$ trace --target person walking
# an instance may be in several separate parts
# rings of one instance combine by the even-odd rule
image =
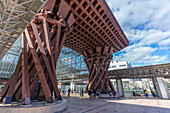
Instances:
[[[76,93],[76,89],[74,89],[74,95]]]
[[[148,92],[149,91],[145,90],[145,96],[148,97]]]
[[[82,95],[80,96],[84,96],[84,91],[82,87],[81,93]]]
[[[70,97],[70,95],[71,89],[69,87],[68,92],[68,97]]]
[[[67,91],[63,90],[63,98],[66,98],[66,92]]]
[[[79,91],[80,97],[81,95],[81,87]]]
[[[114,99],[116,99],[117,92],[115,91],[114,90],[113,95]]]
[[[100,94],[100,92],[98,88],[96,92],[97,98],[99,98]]]
[[[97,90],[93,89],[93,98],[96,98],[96,91]]]
[[[146,89],[144,89],[144,95],[146,95],[145,92],[146,94]]]
[[[156,97],[156,96],[155,92],[151,89],[152,96],[155,97]]]
[[[132,95],[135,96],[136,96],[135,92],[133,91]]]
[[[111,91],[109,91],[110,99],[112,99],[113,92]]]
[[[88,91],[89,98],[91,98],[91,93],[92,93],[90,89]]]

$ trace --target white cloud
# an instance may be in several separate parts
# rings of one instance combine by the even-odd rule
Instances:
[[[162,30],[169,30],[170,28],[168,25],[170,21],[169,19],[170,17],[169,12],[170,14],[170,7],[169,9],[170,3],[170,1],[168,0],[106,0],[112,10],[118,21],[122,26],[127,27],[128,27],[129,24],[131,28],[132,27],[143,26],[143,24],[147,23],[144,27],[148,28],[152,28],[152,27],[161,29]]]
[[[158,43],[159,46],[166,46],[166,45],[170,46],[170,38],[163,40]]]
[[[114,56],[116,57],[113,59],[118,60],[126,60],[130,62],[137,63],[143,63],[147,64],[154,63],[158,63],[163,61],[168,58],[166,57],[168,56],[163,56],[153,55],[151,54],[157,50],[159,49],[157,48],[147,47],[141,46],[136,48],[131,46],[128,47],[124,49],[126,50],[123,50],[127,53],[123,53],[118,56]]]
[[[116,60],[126,60],[132,63],[142,63],[146,64],[151,63],[157,63],[167,61],[169,52],[170,52],[170,17],[170,1],[168,0],[106,0],[114,14],[117,19],[117,20],[122,27],[127,37],[130,41],[131,45],[124,49],[122,50],[126,53],[123,53],[116,57]],[[163,50],[169,51],[165,54],[159,54]],[[157,54],[156,55],[153,53],[157,52]]]
[[[170,37],[170,31],[164,32],[160,30],[156,29],[142,30],[130,29],[132,30],[128,30],[125,32],[127,36],[130,41],[135,42],[135,43],[141,41],[139,42],[143,45],[149,45],[160,42],[162,40],[168,38],[166,37]]]

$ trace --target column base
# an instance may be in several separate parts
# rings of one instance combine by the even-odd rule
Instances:
[[[116,79],[117,89],[117,93],[118,93],[120,97],[124,97],[123,84],[121,79]]]
[[[46,99],[47,103],[54,103],[53,99],[54,98],[50,97]]]
[[[4,103],[5,104],[11,104],[12,97],[6,97]]]
[[[31,103],[30,98],[31,97],[26,97],[23,101],[22,103],[25,105],[29,105]]]

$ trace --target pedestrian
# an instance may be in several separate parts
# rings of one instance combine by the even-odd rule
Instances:
[[[97,90],[93,89],[93,98],[96,98],[96,91]]]
[[[90,97],[91,99],[91,92],[92,94],[91,90],[88,90],[89,99]]]
[[[156,97],[156,96],[155,92],[151,89],[152,96],[155,97]]]
[[[153,96],[156,97],[156,93],[157,92],[153,91]]]
[[[113,95],[114,99],[116,99],[117,92],[115,91],[114,90]]]
[[[66,96],[66,92],[67,91],[63,90],[63,98],[67,97]]]
[[[110,99],[112,99],[113,92],[111,91],[109,91]]]
[[[134,90],[132,95],[135,96],[137,95],[135,93]]]
[[[148,92],[149,91],[145,90],[145,96],[148,97]]]
[[[80,97],[81,95],[81,87],[79,91]]]
[[[82,95],[83,96],[84,96],[84,92],[83,87],[81,91]]]
[[[73,89],[71,89],[72,95],[73,93]]]
[[[68,92],[68,97],[70,97],[70,95],[71,89],[69,87]]]
[[[144,89],[144,96],[146,92],[146,89]]]
[[[99,98],[100,94],[100,92],[98,88],[96,92],[97,98]]]

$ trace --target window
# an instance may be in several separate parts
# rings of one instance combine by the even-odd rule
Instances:
[[[112,68],[116,68],[116,65],[115,65],[113,66],[112,67]]]
[[[127,65],[119,65],[119,67],[123,67]]]
[[[129,81],[125,81],[122,83],[126,84],[129,84]]]

